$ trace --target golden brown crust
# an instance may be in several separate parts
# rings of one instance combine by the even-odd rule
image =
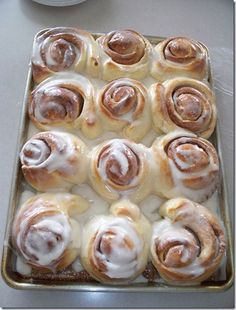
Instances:
[[[162,84],[154,84],[150,87],[150,91],[154,128],[165,133],[167,133],[176,129],[181,128],[188,130],[204,138],[209,138],[214,130],[217,118],[215,102],[215,98],[213,93],[208,86],[202,82],[187,78],[177,78],[167,81]]]
[[[87,148],[84,143],[75,136],[70,134],[57,132],[42,132],[37,134],[27,141],[23,147],[20,155],[23,173],[27,181],[35,188],[40,191],[47,191],[51,189],[58,189],[62,188],[67,189],[71,187],[75,184],[83,183],[87,177]]]
[[[212,195],[216,189],[219,179],[219,160],[214,146],[208,141],[202,138],[200,138],[186,131],[175,131],[164,136],[157,138],[152,147],[153,152],[156,165],[156,180],[154,187],[156,192],[167,198],[173,198],[181,195],[198,202],[204,201]]]
[[[84,211],[88,206],[87,202],[81,197],[65,193],[58,194],[44,194],[36,195],[26,201],[20,208],[15,216],[12,228],[12,243],[14,248],[21,257],[38,272],[56,272],[65,268],[71,264],[78,255],[81,236],[77,235],[77,240],[74,244],[71,238],[74,227],[71,226],[70,209],[78,214]],[[51,258],[47,259],[49,255]]]
[[[144,270],[147,263],[148,255],[148,241],[150,237],[151,226],[145,217],[140,212],[138,207],[127,200],[122,200],[111,205],[110,215],[101,215],[93,217],[85,226],[81,254],[81,258],[82,264],[92,277],[102,283],[117,284],[125,284],[129,283],[140,274]]]
[[[160,209],[160,215],[165,218],[154,224],[153,234],[151,244],[151,257],[154,265],[162,277],[169,283],[178,285],[195,284],[199,283],[209,278],[216,270],[219,266],[225,254],[226,242],[224,232],[216,216],[211,213],[208,209],[194,202],[184,198],[178,198],[167,201]]]
[[[33,52],[31,61],[33,78],[36,83],[39,83],[47,77],[57,72],[68,70],[73,70],[79,72],[86,70],[91,74],[95,76],[97,75],[99,66],[98,61],[98,51],[94,40],[90,33],[77,28],[67,27],[56,27],[39,32],[35,39]]]
[[[101,47],[111,58],[115,63],[126,65],[130,65],[138,63],[143,56],[144,56],[146,45],[144,40],[140,34],[132,30],[122,30],[118,31],[113,31],[103,36],[99,43]]]
[[[124,195],[127,195],[136,201],[142,200],[150,191],[150,167],[149,162],[147,159],[147,150],[139,145],[127,140],[121,139],[115,139],[103,143],[96,148],[93,149],[91,153],[89,176],[90,181],[94,189],[103,197],[109,201],[113,201]]]
[[[28,108],[28,115],[37,128],[44,130],[49,130],[55,128],[65,128],[70,131],[81,130],[84,135],[90,139],[98,136],[101,132],[101,125],[96,115],[94,99],[94,88],[88,79],[81,75],[73,73],[70,74],[63,72],[45,80],[34,89],[29,97]]]
[[[42,91],[40,100],[38,103],[36,98],[39,93],[38,88],[34,89],[30,96],[29,101],[29,106],[28,110],[29,112],[29,116],[34,123],[39,127],[41,125],[37,122],[44,124],[57,125],[64,122],[68,124],[73,123],[81,114],[83,108],[84,102],[83,98],[81,94],[78,90],[74,89],[73,85],[60,84],[55,87],[51,87]],[[37,120],[36,111],[38,105],[38,111],[44,120],[41,122]],[[53,104],[50,103],[53,102]]]
[[[203,80],[204,78],[208,78],[208,54],[207,50],[204,45],[199,42],[190,39],[185,37],[171,37],[161,42],[155,47],[154,52],[154,59],[151,68],[151,75],[159,81],[167,80],[176,76],[183,76],[200,80]]]
[[[148,74],[149,68],[149,64],[152,47],[149,41],[146,39],[139,33],[132,30],[117,30],[104,35],[97,39],[97,41],[100,46],[100,51],[102,66],[102,79],[109,81],[122,77],[126,77],[138,79],[144,78]]]
[[[126,138],[136,141],[140,141],[146,134],[150,128],[151,124],[150,117],[150,111],[147,90],[143,84],[136,80],[124,78],[113,81],[102,88],[99,93],[97,103],[97,110],[100,118],[101,118],[104,129],[119,132]]]

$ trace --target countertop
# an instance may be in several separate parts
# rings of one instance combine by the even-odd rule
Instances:
[[[11,177],[17,139],[17,134],[33,38],[36,32],[43,28],[61,25],[66,26],[77,26],[95,32],[107,32],[114,29],[131,28],[146,34],[164,36],[184,35],[202,42],[209,47],[215,81],[215,90],[217,98],[219,124],[221,135],[230,210],[233,216],[233,90],[233,17],[234,5],[232,0],[209,0],[145,0],[88,0],[78,5],[65,8],[53,8],[37,4],[29,0],[0,0],[0,7],[1,16],[0,21],[0,82],[1,105],[0,122],[0,147],[1,151],[0,170],[0,195],[1,199],[0,236],[0,253],[2,249],[11,183]],[[185,294],[169,293],[105,293],[30,291],[20,291],[12,289],[5,284],[2,278],[0,278],[0,307],[62,307],[128,307],[137,308],[141,307],[168,308],[174,307],[183,308],[197,307],[212,308],[234,308],[234,288],[221,293],[191,293]]]

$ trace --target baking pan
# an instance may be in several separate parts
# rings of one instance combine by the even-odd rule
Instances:
[[[230,220],[229,209],[225,179],[220,137],[218,124],[210,140],[215,146],[218,153],[220,164],[220,185],[218,190],[219,200],[220,218],[224,224],[228,246],[227,247],[225,267],[225,273],[224,280],[216,280],[214,277],[196,286],[172,286],[163,282],[146,282],[140,283],[134,282],[128,285],[122,285],[110,286],[93,281],[89,282],[83,281],[71,281],[69,272],[63,279],[52,278],[47,280],[43,280],[39,278],[30,278],[24,277],[15,271],[16,258],[14,251],[11,247],[11,227],[15,212],[17,208],[21,192],[28,187],[25,181],[21,169],[19,155],[21,148],[27,139],[29,120],[27,113],[27,105],[28,97],[33,85],[31,68],[30,67],[28,75],[22,108],[21,119],[18,134],[18,141],[15,154],[15,159],[12,178],[12,184],[9,201],[8,212],[3,251],[1,269],[2,275],[6,283],[10,286],[16,289],[56,290],[79,291],[105,291],[116,292],[120,291],[127,292],[210,292],[223,291],[227,289],[232,285],[234,276],[233,263],[233,249]],[[151,43],[155,45],[166,38],[163,37],[145,36]],[[208,81],[212,86],[212,80],[211,71],[209,68]],[[91,33],[96,38],[102,35],[101,33]]]

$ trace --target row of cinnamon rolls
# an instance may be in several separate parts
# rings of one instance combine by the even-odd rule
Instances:
[[[125,138],[138,142],[142,140],[152,127],[159,133],[167,133],[179,128],[187,129],[202,137],[206,138],[210,137],[215,127],[217,117],[215,101],[215,97],[211,89],[205,83],[192,79],[179,77],[160,83],[154,83],[148,89],[142,82],[128,78],[120,78],[109,83],[98,89],[84,76],[74,73],[69,73],[63,72],[45,80],[36,87],[29,96],[28,111],[29,116],[33,123],[41,130],[50,130],[60,127],[72,131],[80,130],[86,138],[93,139],[99,136],[102,132],[111,131],[121,134]]]
[[[22,171],[27,181],[38,191],[60,190],[68,190],[75,184],[89,183],[101,197],[110,202],[126,197],[135,202],[139,202],[152,193],[168,199],[180,196],[184,196],[197,202],[201,202],[207,200],[217,188],[219,177],[219,162],[216,150],[208,140],[196,136],[188,131],[180,130],[156,138],[150,148],[126,139],[109,139],[89,149],[83,141],[76,136],[68,133],[53,131],[38,133],[26,142],[21,151],[20,157],[22,165]]]
[[[223,229],[216,216],[203,206],[184,198],[176,198],[165,202],[159,209],[161,219],[151,224],[140,211],[139,207],[128,200],[120,200],[111,205],[109,214],[94,215],[85,223],[79,221],[79,217],[90,207],[88,201],[79,196],[66,193],[60,193],[54,194],[47,193],[36,195],[27,200],[19,209],[14,219],[12,233],[12,244],[22,259],[34,269],[42,273],[61,271],[68,267],[78,256],[84,269],[96,280],[103,283],[118,284],[128,284],[142,273],[150,260],[163,279],[169,283],[178,285],[197,284],[209,278],[219,267],[225,254],[226,242]]]
[[[178,76],[184,76],[200,80],[207,79],[209,67],[208,60],[208,53],[206,47],[199,42],[183,37],[174,37],[163,40],[160,43],[153,47],[151,43],[141,34],[132,30],[121,30],[113,31],[100,37],[95,41],[94,37],[88,32],[77,28],[61,27],[42,30],[35,36],[32,58],[32,68],[34,81],[38,83],[56,72],[64,71],[83,72],[106,81],[110,81],[116,78],[125,77],[140,79],[144,79],[148,74],[160,81],[166,80]]]

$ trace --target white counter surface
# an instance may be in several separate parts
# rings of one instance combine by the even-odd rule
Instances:
[[[95,32],[107,32],[114,29],[131,28],[146,34],[163,36],[182,35],[191,37],[202,42],[209,47],[214,73],[221,135],[230,209],[233,215],[233,89],[233,1],[229,0],[137,0],[88,0],[76,6],[64,8],[53,8],[37,4],[29,0],[0,0],[0,17],[0,92],[1,96],[0,131],[0,147],[1,151],[0,170],[0,195],[1,199],[0,236],[0,255],[2,250],[10,189],[11,185],[11,177],[15,153],[18,127],[33,38],[36,32],[43,28],[62,25],[67,26],[77,26]],[[185,294],[169,293],[105,293],[30,291],[17,291],[7,286],[0,277],[0,307],[79,307],[130,307],[134,308],[141,307],[167,308],[176,307],[180,308],[191,307],[232,308],[234,304],[234,292],[233,288],[221,293],[191,293]]]

